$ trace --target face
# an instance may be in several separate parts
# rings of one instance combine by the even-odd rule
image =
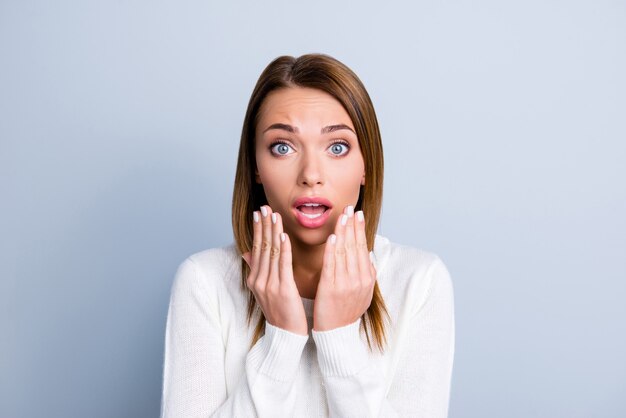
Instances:
[[[256,159],[257,167],[256,182],[262,184],[270,207],[282,216],[284,228],[291,240],[310,245],[321,245],[333,231],[338,217],[349,204],[355,206],[358,200],[360,187],[365,181],[364,163],[353,124],[348,114],[338,101],[323,91],[309,88],[293,87],[274,91],[267,96],[261,106],[255,133]]]

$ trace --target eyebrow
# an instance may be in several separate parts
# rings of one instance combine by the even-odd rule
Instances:
[[[292,133],[297,133],[299,132],[298,128],[287,124],[281,123],[276,123],[271,125],[262,132],[264,133],[270,130],[283,130]],[[356,135],[353,129],[348,126],[344,124],[337,124],[331,125],[325,127],[321,129],[321,133],[323,134],[335,132],[341,130],[348,130],[352,132]]]
[[[335,132],[341,130],[348,130],[352,132],[356,135],[356,134],[353,129],[348,126],[344,124],[335,124],[337,125],[332,125],[322,128],[321,132],[322,134]]]

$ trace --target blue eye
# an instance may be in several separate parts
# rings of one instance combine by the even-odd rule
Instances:
[[[339,142],[331,145],[329,149],[330,149],[331,154],[335,156],[340,156],[344,155],[349,151],[349,147],[348,145],[344,143]]]
[[[281,156],[290,154],[293,151],[291,147],[285,143],[280,142],[273,144],[270,148],[271,152],[277,155],[281,155]]]

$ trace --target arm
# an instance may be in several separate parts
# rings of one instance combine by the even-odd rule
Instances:
[[[232,392],[227,394],[224,365],[225,350],[217,301],[217,289],[206,289],[198,278],[197,265],[189,258],[179,269],[172,289],[166,329],[164,374],[161,417],[249,417],[254,416],[289,417],[293,416],[295,396],[293,383],[302,351],[308,337],[294,334],[266,323],[266,334],[252,348],[246,358],[245,372]]]
[[[331,417],[394,417],[399,416],[433,418],[442,418],[447,416],[454,349],[454,328],[453,291],[449,273],[438,258],[430,268],[427,277],[430,281],[428,294],[422,306],[410,307],[406,320],[401,319],[398,328],[400,334],[394,343],[402,345],[398,349],[400,358],[389,395],[387,395],[384,372],[376,367],[376,362],[368,362],[367,347],[359,336],[359,321],[347,326],[326,332],[312,332],[318,351],[318,358],[325,386]]]
[[[318,352],[318,360],[326,393],[330,417],[394,417],[398,416],[385,397],[385,381],[383,371],[372,362],[368,361],[367,345],[361,339],[359,333],[361,318],[355,322],[349,325],[329,331],[318,332],[313,330],[313,336]]]

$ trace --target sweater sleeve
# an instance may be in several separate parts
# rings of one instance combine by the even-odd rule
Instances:
[[[405,334],[393,342],[402,345],[396,348],[402,357],[393,380],[394,394],[392,400],[387,396],[384,372],[378,368],[376,362],[368,362],[367,347],[359,335],[360,320],[345,327],[323,332],[312,332],[318,351],[318,360],[324,382],[331,417],[398,417],[443,418],[447,416],[454,349],[454,321],[452,284],[447,269],[438,258],[429,269],[426,279],[430,281],[425,301],[414,309],[407,307],[408,314],[406,319],[401,319],[402,324],[398,324],[399,332]],[[413,301],[410,297],[407,302]]]
[[[293,416],[296,397],[293,384],[298,368],[301,354],[308,337],[291,333],[266,323],[266,332],[247,354],[244,374],[231,392],[227,393],[225,371],[225,347],[223,339],[216,290],[210,291],[198,278],[198,268],[192,259],[187,259],[178,270],[172,289],[166,327],[161,418],[178,417],[289,417]]]
[[[398,417],[385,396],[385,381],[383,371],[373,363],[368,362],[368,348],[359,335],[361,318],[355,322],[346,326],[327,331],[320,332],[313,330],[312,334],[317,347],[319,364],[325,388],[330,417]]]

